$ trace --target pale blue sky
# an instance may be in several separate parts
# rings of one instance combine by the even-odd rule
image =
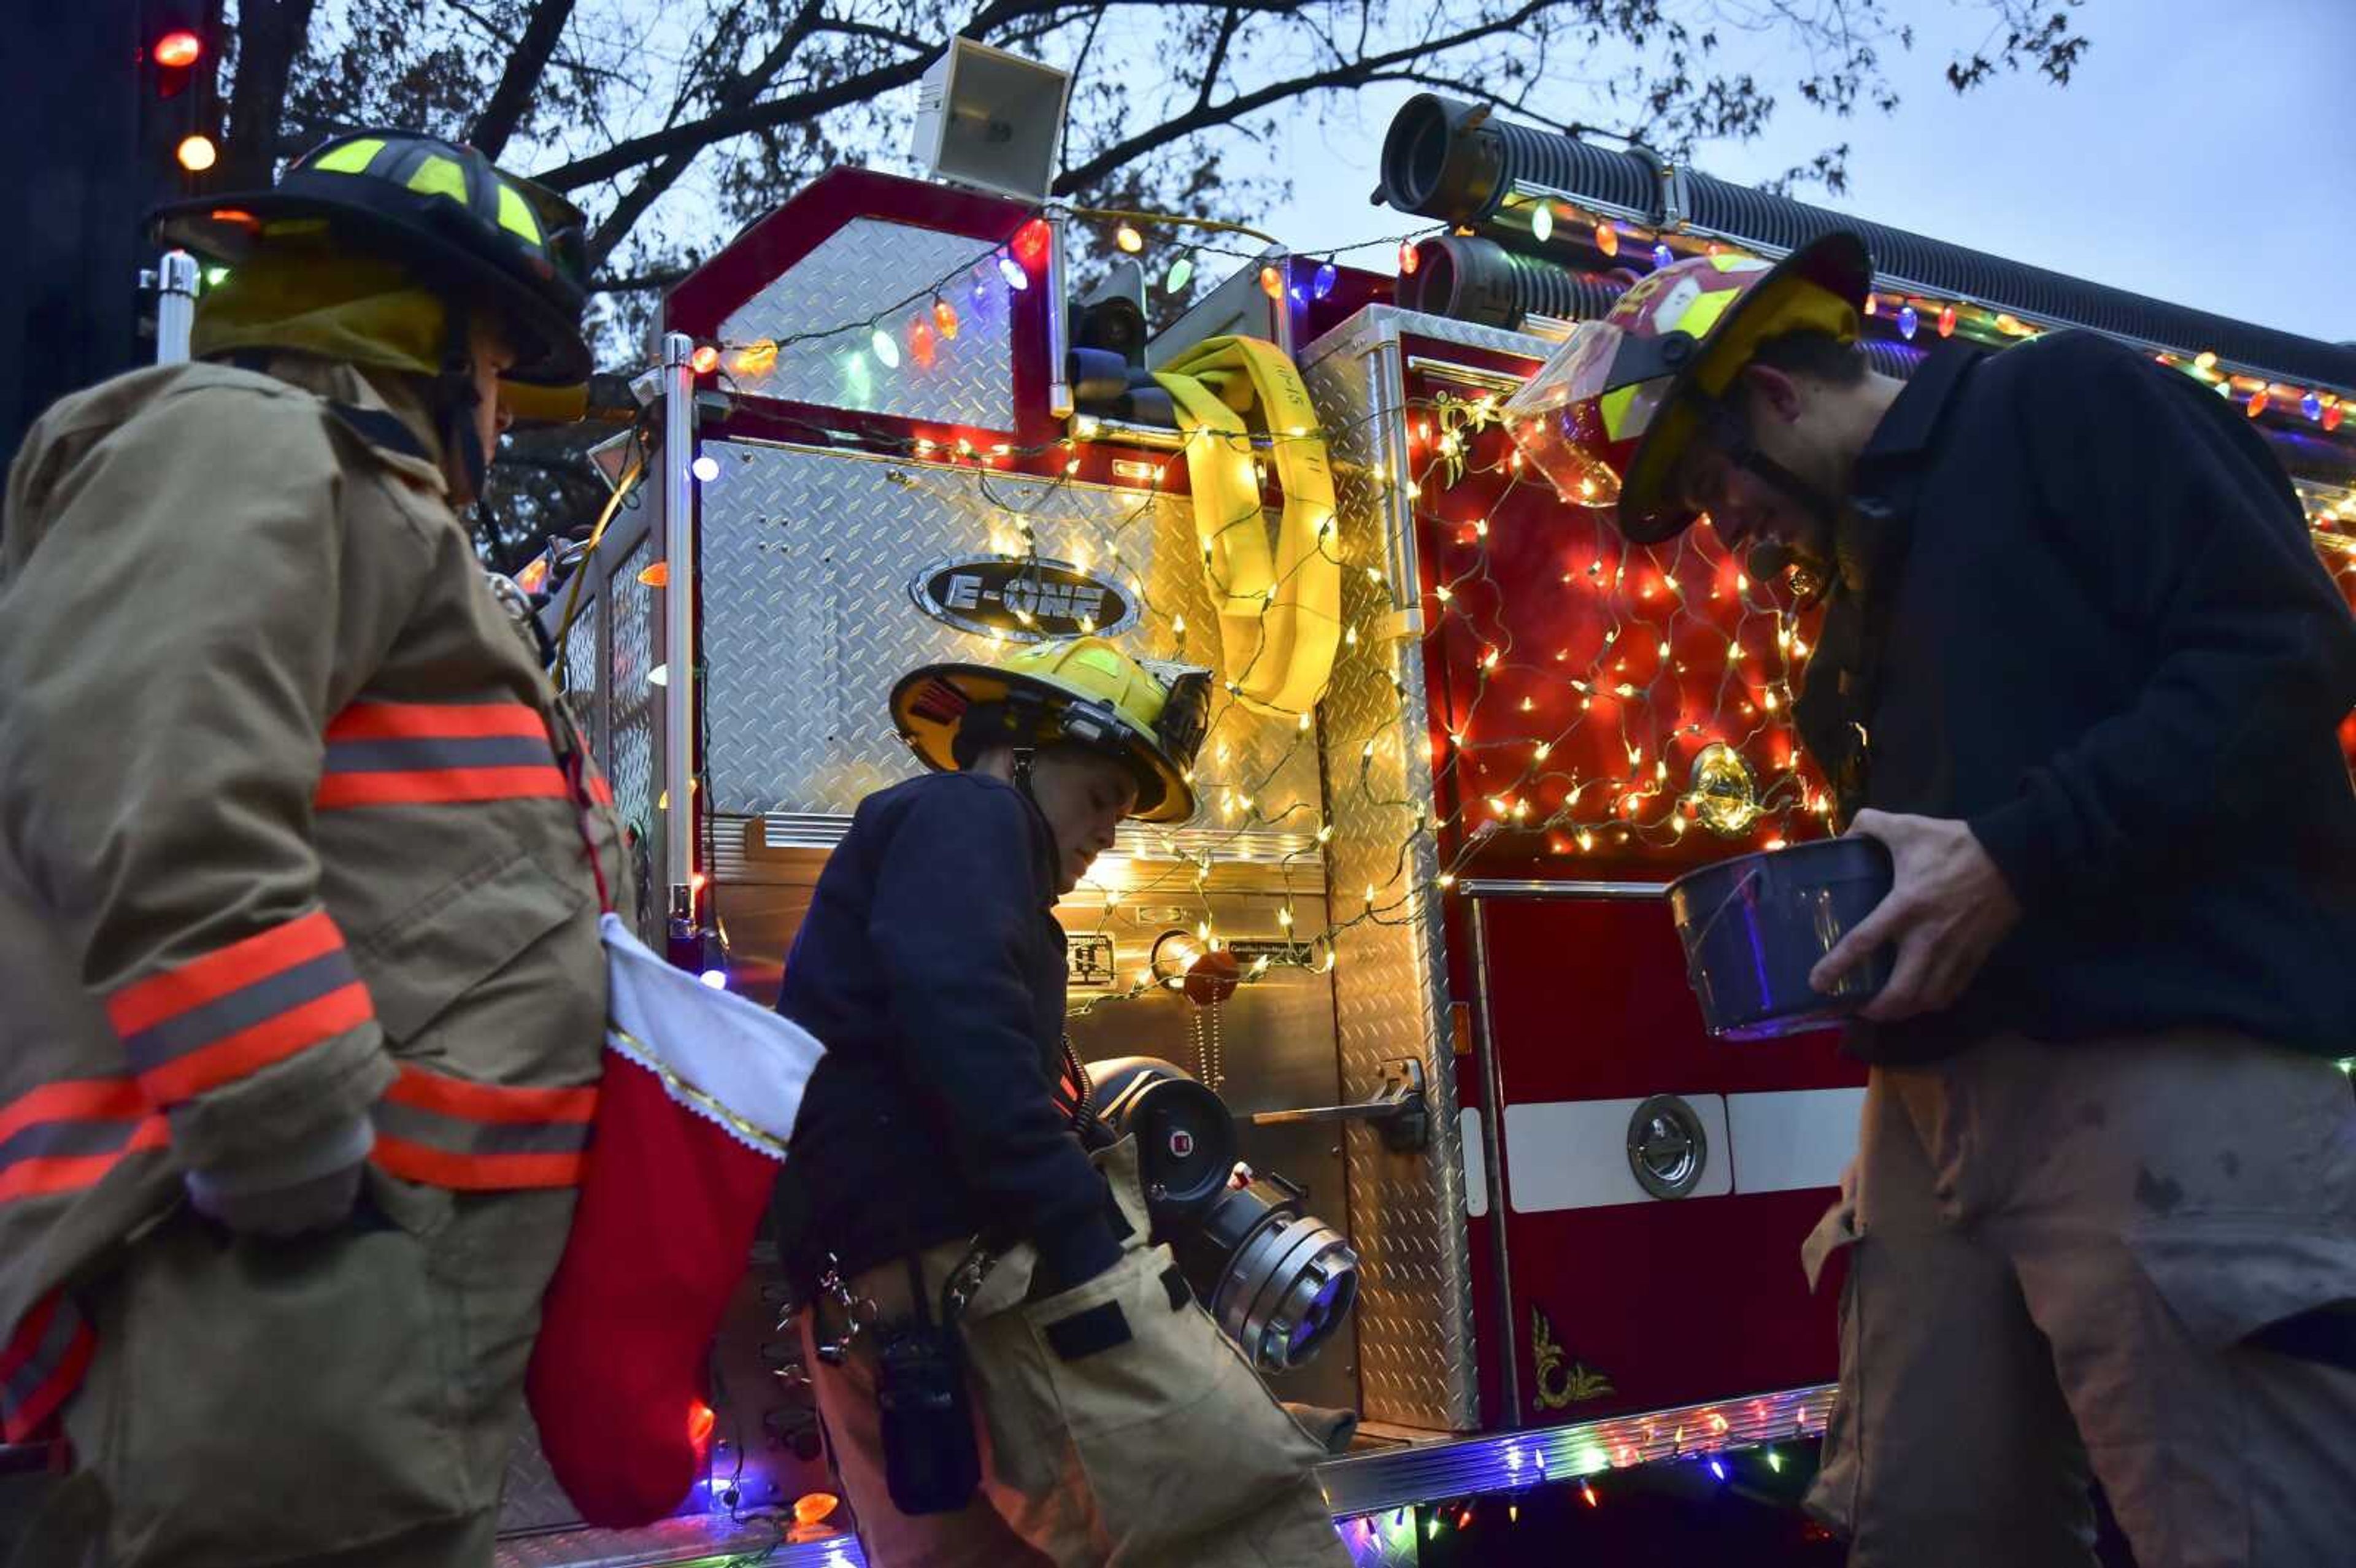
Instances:
[[[1868,113],[1842,123],[1806,109],[1793,93],[1764,139],[1701,149],[1696,164],[1723,179],[1764,179],[1834,141],[1851,143],[1849,194],[1837,200],[1809,190],[1801,198],[1944,240],[2230,315],[2336,341],[2356,338],[2356,0],[2089,0],[2078,15],[2094,44],[2066,91],[2028,76],[2001,78],[1959,99],[1941,75],[1953,44],[1972,41],[1948,0],[1891,0],[1922,32],[1917,49],[1890,68],[1905,101],[1892,117]],[[1290,127],[1294,200],[1258,217],[1263,227],[1303,251],[1409,228],[1388,209],[1367,206],[1383,129],[1410,90],[1385,88],[1363,93],[1355,112],[1323,134],[1305,123]],[[1588,106],[1564,104],[1564,119]]]

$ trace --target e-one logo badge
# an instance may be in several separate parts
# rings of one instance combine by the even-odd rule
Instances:
[[[1137,610],[1116,584],[1065,562],[1043,558],[1005,559],[991,557],[944,561],[924,570],[909,583],[911,598],[927,615],[961,630],[1016,641],[1037,641],[1092,635],[1115,635],[1135,622]]]

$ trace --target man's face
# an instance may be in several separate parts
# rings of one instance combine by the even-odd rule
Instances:
[[[477,315],[471,325],[470,355],[476,397],[472,411],[477,435],[487,464],[496,455],[498,439],[511,422],[512,416],[503,401],[500,377],[516,363],[516,354],[498,329]],[[457,453],[444,453],[444,474],[454,507],[464,507],[477,499],[469,476]]]
[[[1032,796],[1050,826],[1058,849],[1057,896],[1070,892],[1098,857],[1113,847],[1117,827],[1135,805],[1137,788],[1129,769],[1109,757],[1072,744],[1050,748],[1034,758],[1032,779]]]
[[[1727,549],[1739,555],[1763,542],[1783,546],[1801,563],[1821,571],[1834,562],[1835,517],[1745,465],[1722,438],[1705,430],[1688,447],[1673,479],[1683,504],[1704,514]],[[1783,467],[1832,500],[1843,494],[1849,458],[1837,451],[1821,387],[1755,367],[1730,391],[1750,451]]]

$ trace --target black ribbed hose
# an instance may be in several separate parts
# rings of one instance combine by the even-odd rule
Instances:
[[[2356,388],[2356,349],[2236,320],[2030,266],[1688,171],[1685,177],[1686,223],[1751,246],[1787,251],[1839,229],[1863,238],[1879,275],[1940,293],[2189,352],[2206,350],[2288,380]],[[1666,224],[1661,174],[1646,157],[1497,120],[1483,106],[1422,93],[1402,106],[1387,133],[1383,151],[1381,199],[1393,207],[1458,225],[1477,226],[1494,216],[1516,181],[1638,212],[1648,227]],[[1529,234],[1500,224],[1495,236],[1509,244],[1530,245]]]
[[[1416,246],[1417,267],[1398,282],[1398,303],[1410,310],[1513,330],[1532,315],[1580,319],[1601,317],[1633,281],[1633,276],[1617,277],[1576,272],[1548,261],[1511,251],[1492,240],[1452,235],[1424,240]]]

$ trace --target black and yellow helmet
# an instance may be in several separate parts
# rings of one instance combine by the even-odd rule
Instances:
[[[234,267],[276,233],[299,232],[324,221],[354,248],[401,261],[436,292],[454,291],[498,315],[519,339],[510,380],[556,387],[586,380],[593,361],[580,325],[589,282],[583,213],[553,191],[498,168],[479,151],[414,132],[372,128],[333,138],[298,158],[272,189],[212,197],[167,206],[155,214],[159,239]]]
[[[891,695],[891,711],[899,734],[930,768],[951,772],[966,764],[958,741],[1036,746],[1073,742],[1110,755],[1127,766],[1138,788],[1130,816],[1151,823],[1177,823],[1192,818],[1197,806],[1189,776],[1207,727],[1211,672],[1198,667],[1133,658],[1104,637],[1086,636],[1026,645],[991,665],[950,662],[922,667],[899,679]]]

